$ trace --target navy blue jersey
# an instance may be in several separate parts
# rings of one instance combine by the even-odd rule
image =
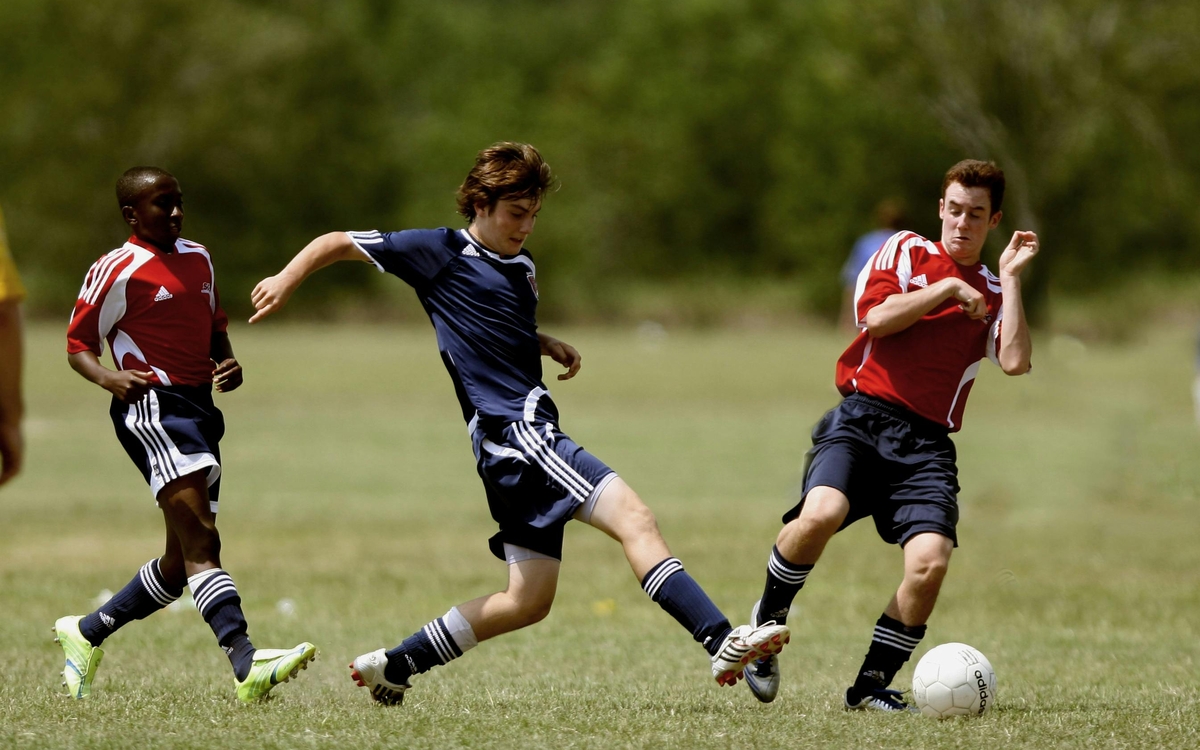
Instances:
[[[443,228],[432,230],[409,230],[398,232],[348,232],[350,238],[380,270],[400,277],[415,290],[434,327],[442,359],[452,379],[466,421],[478,418],[481,427],[492,429],[517,421],[557,422],[557,411],[542,381],[541,355],[536,322],[537,289],[534,260],[526,250],[508,258],[487,250],[465,231]]]

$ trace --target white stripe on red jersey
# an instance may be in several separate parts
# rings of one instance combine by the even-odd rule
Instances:
[[[836,384],[842,395],[858,392],[893,403],[956,432],[961,426],[966,400],[983,358],[996,362],[1003,314],[1000,281],[980,262],[966,267],[955,262],[940,246],[912,232],[900,232],[892,236],[864,267],[857,280],[854,299],[857,324],[862,330],[837,363]],[[989,314],[985,320],[972,320],[963,313],[956,298],[947,299],[903,331],[875,339],[866,332],[863,322],[868,311],[893,295],[916,291],[951,276],[961,278],[984,295]]]
[[[212,334],[227,330],[227,317],[220,307],[211,258],[203,245],[182,239],[177,240],[174,253],[165,253],[132,237],[124,245],[99,258],[86,275],[68,329],[68,353],[91,351],[100,357],[107,340],[117,369],[154,372],[153,381],[163,385],[205,385],[210,383],[213,367],[210,357]]]

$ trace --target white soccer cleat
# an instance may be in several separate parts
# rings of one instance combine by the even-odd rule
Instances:
[[[397,705],[403,702],[405,691],[412,686],[408,683],[396,684],[388,681],[385,676],[385,669],[387,665],[386,649],[381,649],[359,656],[350,664],[351,676],[359,687],[367,687],[375,701],[387,705]]]
[[[777,654],[773,654],[756,660],[746,668],[744,675],[745,681],[755,698],[761,702],[766,703],[773,702],[777,696],[780,684],[780,673]],[[751,625],[756,627],[760,624],[758,617],[761,600],[753,606],[750,621]]]
[[[761,626],[741,625],[731,631],[712,660],[712,670],[714,678],[721,686],[734,685],[742,677],[747,665],[756,660],[779,653],[790,640],[790,632],[787,626],[771,623]]]

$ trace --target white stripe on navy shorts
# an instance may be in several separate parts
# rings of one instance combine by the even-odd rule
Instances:
[[[471,436],[478,469],[485,486],[492,515],[500,527],[500,532],[490,543],[493,552],[502,559],[504,543],[529,549],[561,560],[562,528],[580,507],[602,490],[615,474],[608,466],[580,446],[549,422],[518,421],[490,430],[478,425]]]
[[[121,444],[142,473],[155,498],[166,484],[182,476],[199,471],[205,471],[212,512],[217,513],[221,469],[219,443],[224,431],[223,415],[212,403],[211,388],[187,386],[155,386],[139,401],[130,405],[113,398],[110,408],[110,416]]]

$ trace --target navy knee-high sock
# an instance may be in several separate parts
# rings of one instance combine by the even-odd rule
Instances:
[[[94,646],[98,646],[112,633],[132,621],[143,619],[172,603],[182,594],[182,588],[172,587],[165,579],[160,570],[158,558],[146,563],[128,584],[92,613],[84,617],[79,624],[80,633]]]
[[[857,702],[873,691],[886,688],[920,642],[926,631],[926,625],[909,627],[883,613],[876,624],[871,644],[848,697],[851,702]]]
[[[252,664],[254,648],[247,634],[247,624],[241,609],[241,600],[233,581],[227,572],[219,568],[213,568],[189,577],[188,584],[191,589],[197,608],[216,636],[219,644],[229,657],[237,680],[244,680],[249,673]]]
[[[649,596],[690,632],[695,640],[703,645],[712,655],[719,651],[721,644],[732,629],[728,620],[703,590],[685,570],[678,558],[671,557],[655,565],[642,579],[642,587]]]
[[[786,624],[787,618],[792,602],[804,584],[814,566],[810,564],[806,565],[792,563],[785,558],[775,545],[768,561],[766,584],[759,604],[757,625],[772,620],[779,624]]]

